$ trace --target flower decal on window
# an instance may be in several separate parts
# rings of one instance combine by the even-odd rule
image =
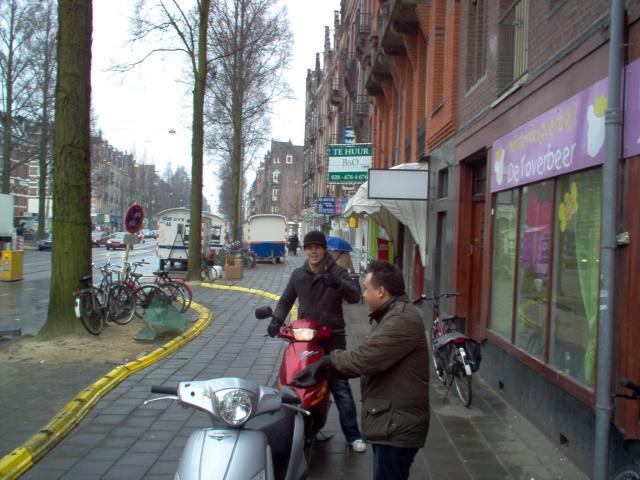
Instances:
[[[564,201],[559,204],[558,215],[560,223],[560,232],[566,232],[568,222],[572,219],[577,212],[578,208],[578,191],[576,182],[571,182],[570,191],[564,194]]]

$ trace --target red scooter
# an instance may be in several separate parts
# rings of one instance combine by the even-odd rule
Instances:
[[[302,402],[302,408],[311,412],[310,416],[304,417],[305,425],[305,435],[308,440],[314,439],[317,432],[323,428],[326,422],[330,404],[330,394],[327,380],[323,380],[310,388],[300,388],[290,385],[296,374],[306,367],[322,359],[325,354],[324,348],[320,346],[318,342],[329,339],[332,333],[330,327],[320,326],[316,320],[299,319],[293,321],[288,325],[283,325],[279,331],[278,337],[290,342],[285,351],[279,373],[278,388],[286,386],[294,390]],[[255,314],[256,318],[261,319],[273,318],[272,307],[264,306],[256,309]]]

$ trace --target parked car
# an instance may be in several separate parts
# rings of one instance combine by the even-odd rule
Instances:
[[[126,244],[124,240],[127,233],[125,232],[116,232],[107,239],[106,246],[106,250],[114,249],[114,250],[119,248],[124,249],[126,248]],[[133,246],[130,247],[133,249]]]
[[[93,231],[95,232],[91,232],[91,245],[94,246],[98,247],[106,245],[106,243],[110,235],[106,232]]]
[[[156,234],[154,230],[149,229],[145,229],[140,232],[144,235],[144,238],[156,238]]]
[[[45,239],[38,241],[38,250],[51,250],[52,246],[52,234],[48,233]]]

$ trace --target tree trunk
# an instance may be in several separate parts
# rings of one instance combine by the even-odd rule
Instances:
[[[242,207],[241,202],[242,174],[243,152],[242,148],[243,142],[243,121],[242,116],[244,101],[243,102],[244,82],[243,78],[244,68],[243,62],[244,34],[244,12],[245,8],[243,0],[236,0],[234,47],[234,63],[232,113],[233,115],[233,137],[232,166],[232,237],[235,242],[241,238],[240,212]]]
[[[11,137],[12,125],[13,96],[12,61],[13,53],[10,47],[7,65],[7,82],[5,86],[5,99],[3,123],[3,155],[2,184],[1,193],[10,195],[11,191],[10,187],[12,144],[12,135]]]
[[[191,193],[188,275],[189,280],[200,280],[202,253],[202,198],[203,164],[204,126],[204,104],[207,73],[207,34],[208,20],[211,0],[201,0],[199,15],[198,52],[193,99],[193,119],[192,152]],[[208,243],[208,235],[205,235],[204,241]]]
[[[56,89],[55,148],[53,223],[52,269],[50,289],[50,298],[47,322],[40,332],[41,336],[46,337],[82,331],[81,322],[74,317],[72,300],[74,291],[80,286],[79,277],[91,273],[90,220],[90,127],[92,4],[91,0],[58,0],[59,25],[57,51],[58,69]]]

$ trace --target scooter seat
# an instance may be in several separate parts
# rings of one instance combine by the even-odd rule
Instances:
[[[258,430],[265,434],[271,449],[273,459],[275,478],[284,478],[291,453],[291,444],[293,437],[294,419],[295,413],[286,408],[282,408],[277,411],[259,415],[249,420],[245,425],[245,429]]]

